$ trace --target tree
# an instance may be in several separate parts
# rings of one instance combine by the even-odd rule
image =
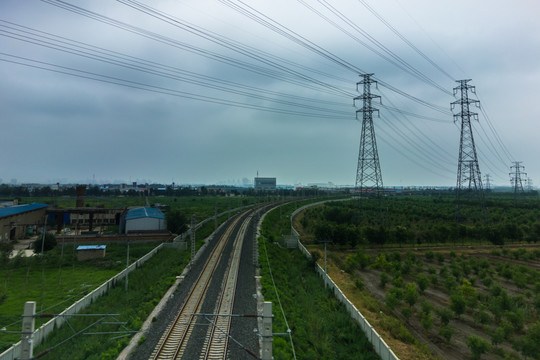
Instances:
[[[460,292],[456,292],[450,295],[450,307],[458,317],[465,312],[466,306],[466,301],[464,296]]]
[[[176,234],[180,234],[187,230],[187,217],[179,210],[171,210],[166,213],[167,229],[172,233]]]
[[[380,275],[380,285],[383,289],[387,283],[390,279],[390,278],[387,273],[383,271]]]
[[[419,288],[422,293],[426,290],[429,284],[429,280],[427,276],[423,274],[419,274],[416,278],[416,283],[417,283]]]
[[[389,291],[387,291],[385,295],[385,302],[387,306],[390,310],[394,310],[397,305],[399,304],[399,300],[396,295],[395,292]]]
[[[526,335],[522,338],[521,349],[522,353],[526,356],[530,356],[536,359],[540,359],[540,322],[536,322],[535,324],[530,327]]]
[[[490,335],[491,335],[491,337],[492,345],[496,346],[496,345],[500,344],[504,341],[505,335],[504,329],[502,327],[498,327],[494,329],[493,329]]]
[[[406,284],[404,295],[404,299],[411,307],[414,306],[418,299],[418,292],[417,292],[415,282]]]
[[[431,313],[424,313],[422,314],[421,323],[422,327],[427,331],[429,331],[433,326],[433,317],[432,317]]]
[[[55,235],[49,232],[45,233],[44,240],[43,238],[39,238],[34,244],[34,252],[37,253],[41,253],[43,248],[43,251],[48,251],[52,249],[57,245],[57,241]]]
[[[439,328],[439,335],[443,337],[446,341],[448,343],[449,343],[454,332],[454,329],[444,325]]]
[[[443,325],[448,325],[453,315],[452,311],[446,307],[441,307],[443,308],[439,308],[436,310],[438,317],[439,315],[440,320]]]
[[[478,337],[474,335],[470,335],[466,340],[467,345],[471,351],[474,360],[475,359],[480,359],[482,354],[483,354],[488,351],[489,347],[490,347],[488,342],[482,338]]]

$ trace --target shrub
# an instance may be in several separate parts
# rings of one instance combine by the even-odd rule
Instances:
[[[138,340],[137,344],[140,346],[142,344],[146,341],[146,337],[144,335]]]
[[[458,317],[465,312],[466,308],[466,302],[465,297],[460,293],[456,292],[450,295],[450,307]]]
[[[470,335],[466,340],[467,345],[471,351],[473,359],[480,359],[482,354],[483,354],[489,350],[489,343],[482,338],[478,337],[474,335]]]
[[[521,343],[520,345],[523,355],[532,357],[538,359],[540,352],[540,322],[536,322],[535,324],[530,327],[526,335],[521,339]]]
[[[439,316],[440,320],[443,325],[448,325],[453,316],[453,312],[448,308],[444,307],[442,308],[438,308],[436,311],[437,315]]]
[[[354,283],[356,288],[360,290],[363,290],[365,287],[365,285],[362,279],[358,277],[356,277]]]
[[[447,343],[449,343],[454,332],[454,329],[447,326],[441,326],[439,329],[439,335],[444,338]]]
[[[385,297],[385,302],[388,307],[390,310],[394,310],[397,305],[399,304],[400,300],[397,295],[395,291],[390,291],[397,288],[392,288],[391,290],[386,292]]]
[[[421,319],[421,324],[423,328],[427,331],[429,331],[433,326],[433,318],[431,314],[432,313],[423,313]]]
[[[490,316],[487,312],[483,310],[478,310],[480,311],[475,312],[474,316],[475,320],[481,324],[486,324],[490,322],[491,321],[491,317]]]
[[[412,309],[410,307],[406,307],[406,306],[401,309],[402,316],[403,315],[407,320],[411,317],[412,313]]]
[[[415,342],[415,338],[407,329],[407,328],[396,319],[388,316],[386,316],[380,321],[381,326],[384,330],[389,331],[392,336],[397,339],[407,343],[411,344]]]
[[[57,245],[57,243],[56,237],[54,234],[46,232],[44,237],[37,240],[34,245],[34,253],[38,253],[42,252],[42,248],[45,252],[51,250]]]
[[[432,306],[430,302],[425,299],[424,298],[421,304],[421,309],[422,313],[427,314],[431,313]]]
[[[502,327],[498,327],[494,329],[493,329],[490,333],[492,345],[496,346],[497,345],[501,344],[504,340],[505,336],[504,330]]]
[[[429,280],[427,276],[423,274],[421,274],[416,277],[416,282],[419,288],[422,293],[426,290],[429,284]]]
[[[443,253],[438,252],[437,254],[436,252],[436,258],[439,263],[443,263],[445,259],[445,257]]]
[[[382,288],[384,288],[389,281],[390,280],[389,276],[386,272],[382,271],[379,278],[380,282],[379,283]]]
[[[431,274],[430,277],[430,281],[433,286],[437,286],[439,282],[438,276],[435,274]]]
[[[403,286],[403,280],[401,276],[397,276],[392,282],[392,283],[395,287],[402,288]]]
[[[415,304],[418,299],[418,293],[416,289],[415,283],[414,282],[412,283],[408,283],[405,288],[404,295],[404,299],[411,307],[415,305]]]

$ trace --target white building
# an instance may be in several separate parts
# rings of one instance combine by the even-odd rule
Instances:
[[[138,207],[140,208],[129,209],[125,215],[124,222],[125,228],[124,233],[162,231],[167,230],[165,215],[159,209],[150,207]]]

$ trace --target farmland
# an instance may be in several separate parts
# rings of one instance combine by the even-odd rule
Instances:
[[[534,201],[524,202],[515,207],[508,198],[489,198],[488,216],[471,202],[461,209],[467,221],[455,222],[456,207],[450,197],[400,197],[388,200],[382,212],[376,201],[364,201],[361,213],[357,201],[331,204],[309,209],[296,219],[297,226],[308,243],[311,251],[322,253],[318,240],[332,239],[334,244],[329,247],[330,274],[341,283],[341,287],[381,332],[389,338],[388,342],[400,358],[440,358],[451,359],[476,358],[540,358],[540,249],[535,246],[538,239],[538,203]],[[422,354],[418,349],[427,349]]]

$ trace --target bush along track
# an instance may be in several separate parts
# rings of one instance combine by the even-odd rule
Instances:
[[[289,250],[281,247],[277,242],[268,240],[264,235],[259,240],[259,261],[261,269],[262,292],[266,301],[273,302],[273,333],[287,333],[287,323],[290,328],[292,340],[287,336],[275,336],[273,344],[274,360],[293,359],[293,347],[297,359],[379,359],[358,324],[354,322],[330,290],[325,289],[324,284],[314,270],[314,263],[309,261],[297,250]],[[275,228],[281,217],[287,218],[297,205],[288,205],[270,212],[263,223],[263,234],[271,234],[274,239],[276,233],[289,233],[291,224],[283,220],[284,229]],[[275,289],[272,280],[272,275],[275,282]],[[283,309],[283,314],[279,302]]]

